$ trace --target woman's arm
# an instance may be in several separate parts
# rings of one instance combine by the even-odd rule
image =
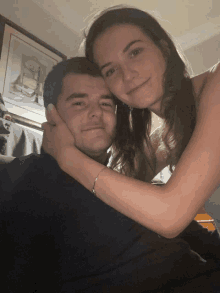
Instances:
[[[220,67],[218,66],[214,72],[210,73],[206,86],[202,93],[198,115],[197,124],[194,133],[175,170],[170,180],[165,186],[159,187],[124,176],[106,168],[100,174],[95,186],[96,196],[120,212],[160,234],[168,238],[176,237],[192,220],[195,216],[198,210],[212,194],[220,183],[220,73]],[[74,147],[67,146],[63,146],[58,153],[57,159],[62,169],[76,179],[88,189],[92,190],[94,181],[97,175],[104,166],[89,158]],[[55,121],[55,110],[51,110],[51,114]],[[55,137],[59,137],[59,133],[54,131]],[[65,127],[64,123],[59,128]]]

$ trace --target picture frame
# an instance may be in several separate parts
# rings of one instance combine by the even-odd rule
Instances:
[[[0,51],[1,55],[0,66],[0,91],[6,108],[17,121],[21,121],[20,123],[33,128],[41,129],[41,124],[46,121],[45,110],[43,103],[43,86],[45,78],[55,64],[68,58],[66,56],[38,39],[26,31],[7,20],[1,17],[1,27],[3,22],[3,27],[4,33],[0,35]]]

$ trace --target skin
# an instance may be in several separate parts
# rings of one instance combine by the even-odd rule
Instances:
[[[166,67],[166,62],[160,50],[148,36],[138,27],[134,25],[126,24],[124,25],[116,25],[108,29],[96,39],[93,49],[95,61],[99,66],[102,71],[102,74],[107,86],[114,95],[118,97],[123,102],[132,107],[139,108],[147,108],[162,118],[164,113],[161,113],[160,108],[163,92],[163,78]],[[159,128],[151,136],[151,141],[157,158],[156,173],[154,174],[151,169],[147,170],[148,181],[151,181],[155,175],[159,173],[163,168],[167,166],[167,151],[162,139],[162,132]],[[199,103],[199,92],[208,73],[205,73],[192,79],[197,100]],[[146,149],[146,155],[149,156],[147,148]],[[142,85],[137,89],[138,85]],[[144,82],[146,83],[142,86]]]
[[[127,24],[125,25],[119,25],[111,27],[97,38],[94,44],[94,57],[100,68],[104,79],[110,91],[122,101],[132,107],[139,108],[148,108],[153,112],[160,116],[161,116],[160,109],[161,100],[163,92],[163,76],[165,71],[166,65],[164,58],[160,50],[151,40],[151,39],[136,26]]]
[[[101,77],[95,77],[87,75],[71,74],[64,77],[63,82],[62,91],[58,98],[56,107],[60,116],[66,124],[74,138],[75,146],[90,157],[102,163],[106,160],[106,151],[111,145],[115,135],[116,120],[115,111],[116,107],[112,96]]]
[[[88,189],[92,190],[95,178],[99,174],[99,178],[96,184],[96,196],[107,204],[146,227],[168,238],[173,238],[183,231],[194,218],[198,211],[216,190],[220,183],[220,158],[219,154],[220,136],[219,128],[220,106],[219,100],[220,88],[220,66],[217,64],[212,70],[193,79],[193,84],[195,89],[198,106],[196,126],[192,136],[175,169],[171,178],[166,185],[160,187],[133,179],[108,169],[102,170],[104,166],[87,157],[74,147],[68,140],[68,129],[60,119],[54,108],[50,113],[51,119],[55,122],[56,126],[48,126],[48,139],[58,148],[52,152],[62,169],[77,180]],[[136,92],[134,97],[126,95],[125,80],[120,77],[117,89],[121,90],[124,101],[131,105],[139,105],[140,109],[144,103],[153,111],[157,114],[159,110],[160,99],[161,95],[159,78],[160,74],[158,72],[158,87],[154,87],[152,82],[150,89],[146,89],[152,99],[140,99],[140,95]],[[119,73],[123,72],[120,66],[127,64],[119,60]],[[64,139],[59,140],[63,133],[65,133]],[[153,71],[150,71],[150,76],[154,76]],[[55,143],[60,141],[60,145]],[[144,73],[142,70],[138,73]],[[137,74],[134,78],[138,78]]]

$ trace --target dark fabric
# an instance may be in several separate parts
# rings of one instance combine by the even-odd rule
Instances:
[[[26,155],[33,153],[39,154],[41,148],[43,132],[42,134],[37,133],[36,131],[25,128],[10,121],[0,118],[0,154],[8,156],[18,157]]]
[[[158,292],[163,293],[219,293],[220,291],[220,271],[215,271],[217,272],[206,273],[205,275],[194,278],[190,280],[186,280],[183,282],[176,282],[176,285],[173,284],[165,289],[164,289]]]
[[[1,288],[8,288],[4,292],[123,292],[170,292],[171,288],[185,284],[202,276],[219,272],[220,254],[219,246],[220,242],[218,234],[209,232],[194,221],[179,237],[172,239],[166,239],[140,225],[106,205],[76,181],[62,171],[55,160],[46,154],[17,158],[7,165],[0,165],[0,247],[2,254],[1,262],[3,269],[1,273]],[[211,286],[207,279],[203,285]]]

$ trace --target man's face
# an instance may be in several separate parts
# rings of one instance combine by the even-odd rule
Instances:
[[[79,74],[70,74],[64,77],[63,82],[62,91],[57,100],[57,109],[59,114],[70,130],[75,140],[75,146],[89,156],[95,158],[104,154],[111,145],[115,136],[116,122],[116,106],[113,97],[105,85],[104,80],[100,77],[94,77],[89,75]]]

